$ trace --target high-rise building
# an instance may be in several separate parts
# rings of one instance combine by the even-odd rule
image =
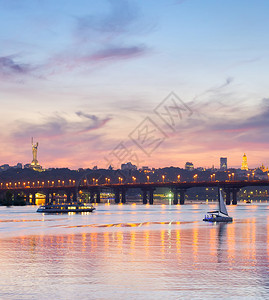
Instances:
[[[121,165],[121,170],[137,170],[137,166],[133,165],[131,162],[127,162],[127,163]]]
[[[247,157],[245,153],[244,152],[242,163],[241,170],[246,170],[247,172],[248,168]]]
[[[185,167],[185,169],[190,171],[194,169],[194,166],[192,162],[186,162]]]
[[[227,170],[227,157],[221,157],[220,160],[220,170],[225,170],[223,171]]]

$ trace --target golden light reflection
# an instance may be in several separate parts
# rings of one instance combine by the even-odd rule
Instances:
[[[198,251],[198,229],[197,225],[193,225],[196,226],[193,229],[193,238],[192,242],[193,250],[193,255],[194,261],[197,261]]]
[[[160,233],[161,246],[161,250],[163,258],[164,258],[165,248],[165,232],[166,232],[165,230],[161,230]]]
[[[177,229],[176,232],[176,245],[177,253],[180,254],[181,254],[181,236],[180,229]]]
[[[106,231],[106,232],[103,233],[104,244],[104,248],[105,252],[109,251],[110,237],[109,238],[110,233]]]

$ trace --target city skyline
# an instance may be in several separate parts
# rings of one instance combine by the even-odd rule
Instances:
[[[219,3],[208,1],[199,4],[194,1],[148,1],[142,3],[138,1],[100,1],[93,3],[86,1],[70,2],[10,1],[0,0],[0,22],[2,30],[0,58],[1,134],[0,164],[31,163],[31,150],[30,143],[32,135],[39,143],[38,161],[45,167],[91,168],[95,165],[101,168],[107,168],[106,159],[121,142],[137,154],[140,164],[152,167],[176,166],[183,167],[188,160],[198,167],[218,167],[220,157],[228,157],[228,167],[240,168],[243,154],[247,153],[249,169],[268,164],[268,129],[269,103],[266,78],[268,77],[267,30],[269,23],[267,16],[269,5],[267,1],[249,2],[247,6],[243,1]],[[130,136],[146,118],[153,121],[164,133],[165,139],[148,154],[132,142]],[[156,109],[172,91],[192,112],[180,118],[171,131],[156,114]],[[128,161],[137,162],[129,158],[116,162],[117,166]]]

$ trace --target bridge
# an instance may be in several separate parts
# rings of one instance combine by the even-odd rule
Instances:
[[[237,204],[237,195],[240,189],[248,186],[262,187],[269,186],[269,180],[243,180],[237,181],[233,180],[219,181],[200,181],[182,182],[178,181],[164,182],[148,182],[138,183],[134,181],[130,183],[126,183],[119,179],[119,183],[112,183],[108,180],[102,184],[98,184],[98,180],[95,180],[91,185],[87,180],[83,180],[78,183],[74,180],[70,180],[66,182],[60,180],[56,181],[17,182],[0,183],[0,197],[3,197],[7,191],[11,192],[14,196],[20,194],[24,196],[27,204],[36,205],[36,195],[37,193],[45,195],[45,203],[54,203],[56,194],[64,193],[66,199],[66,203],[72,203],[80,201],[78,198],[78,191],[89,192],[90,196],[89,202],[93,202],[100,203],[100,194],[103,192],[112,191],[115,203],[126,203],[126,193],[128,189],[139,189],[142,193],[143,204],[154,204],[154,191],[158,188],[169,188],[173,193],[173,204],[179,204],[183,205],[185,202],[185,194],[188,189],[196,187],[213,188],[222,188],[226,196],[226,205]]]

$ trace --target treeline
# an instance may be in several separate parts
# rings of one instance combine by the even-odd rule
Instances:
[[[0,205],[3,206],[25,206],[26,204],[26,202],[23,196],[19,195],[14,196],[10,191],[7,191],[0,199]]]

